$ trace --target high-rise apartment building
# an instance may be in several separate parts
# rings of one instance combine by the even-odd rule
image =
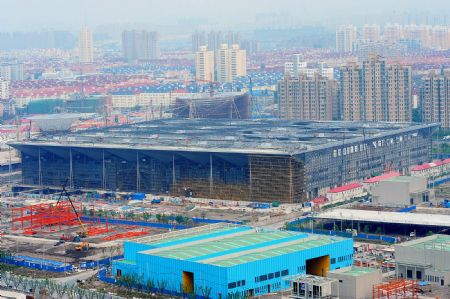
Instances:
[[[340,68],[340,78],[339,105],[341,108],[341,119],[349,121],[359,121],[363,119],[362,106],[362,71],[360,67],[355,63],[350,63]]]
[[[220,46],[223,42],[223,36],[221,31],[210,31],[212,32],[208,33],[208,39],[207,46],[208,44],[208,49],[213,51],[216,52],[220,47]]]
[[[217,52],[216,63],[217,77],[217,81],[222,82],[230,82],[234,79],[239,76],[246,76],[247,74],[246,55],[246,51],[239,48],[239,45],[235,44],[230,47],[226,44],[222,44],[220,48]]]
[[[397,24],[387,24],[384,26],[384,30],[383,39],[385,42],[392,42],[390,43],[396,42],[403,38],[403,30],[401,25]]]
[[[336,99],[335,86],[334,81],[317,74],[310,78],[303,74],[297,77],[292,77],[288,74],[285,74],[285,78],[278,82],[279,104],[280,118],[286,120],[333,120],[333,103]]]
[[[410,66],[404,66],[397,63],[387,64],[386,70],[387,92],[387,102],[385,106],[387,117],[386,121],[397,122],[408,122],[412,121],[412,111],[413,105],[411,76],[412,72]]]
[[[0,77],[0,99],[3,100],[9,99],[10,95],[9,85],[9,81],[4,79]]]
[[[375,24],[366,24],[363,26],[362,35],[362,40],[366,42],[379,42],[381,39],[380,26]]]
[[[422,121],[430,123],[435,122],[439,122],[443,128],[450,129],[450,72],[449,71],[438,74],[431,72],[422,79],[422,84],[420,92],[420,105],[422,113]]]
[[[94,54],[93,37],[93,33],[88,28],[84,27],[80,30],[79,35],[78,45],[79,55],[79,61],[82,63],[92,63],[94,60]]]
[[[226,34],[225,41],[228,45],[230,47],[232,47],[234,45],[240,45],[240,33],[238,32],[233,32],[231,31]]]
[[[336,33],[336,51],[339,52],[351,52],[354,50],[354,46],[357,38],[357,31],[355,26],[353,25],[342,25],[337,28]]]
[[[205,32],[201,31],[201,32],[196,31],[196,32],[192,34],[191,38],[192,46],[192,51],[195,52],[199,51],[200,47],[200,46],[204,46],[207,45],[206,35]]]
[[[352,121],[375,121],[406,122],[411,121],[412,100],[411,87],[411,67],[395,64],[387,64],[385,60],[378,56],[371,56],[360,65],[352,63],[340,68],[340,104],[342,108],[342,119]]]
[[[14,63],[8,63],[0,64],[0,78],[2,78],[5,80],[9,81],[13,81],[24,80],[24,68],[22,63],[16,62]]]
[[[140,31],[136,30],[132,30],[128,31],[124,31],[122,34],[122,51],[123,57],[130,61],[138,60],[145,61],[154,59],[158,59],[160,55],[160,50],[159,37],[157,32],[150,32],[143,30]]]
[[[207,46],[201,46],[198,52],[196,52],[195,65],[196,63],[196,80],[203,81],[214,81],[214,51],[210,50],[207,49]]]

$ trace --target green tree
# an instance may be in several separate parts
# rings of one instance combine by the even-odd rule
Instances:
[[[432,231],[428,231],[426,234],[426,236],[432,236],[434,233]]]

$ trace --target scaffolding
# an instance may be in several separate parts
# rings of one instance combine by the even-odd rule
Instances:
[[[395,280],[379,285],[373,286],[373,294],[372,298],[375,299],[415,299],[419,297],[417,291],[419,287],[418,281],[412,280],[399,279]]]
[[[12,230],[21,230],[23,234],[29,235],[33,235],[40,231],[42,233],[60,231],[65,226],[70,226],[79,225],[74,208],[81,217],[82,213],[82,202],[73,202],[74,209],[69,202],[60,202],[56,204],[47,204],[45,203],[32,205],[21,207],[14,207],[11,209],[12,221]]]

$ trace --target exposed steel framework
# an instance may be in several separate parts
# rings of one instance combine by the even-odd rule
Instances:
[[[413,280],[397,279],[399,280],[394,280],[387,283],[382,284],[373,286],[373,294],[372,298],[375,299],[417,299],[418,297],[417,289],[419,288],[418,281]]]
[[[53,232],[62,229],[63,226],[70,226],[79,225],[76,214],[74,210],[75,209],[81,218],[82,212],[82,202],[73,202],[74,208],[73,208],[69,202],[66,201],[55,204],[39,204],[12,208],[12,230],[22,230],[22,234],[28,234],[32,235],[38,232],[44,233],[47,232]]]

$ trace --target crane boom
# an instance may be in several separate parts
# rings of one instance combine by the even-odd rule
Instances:
[[[88,233],[83,224],[75,207],[70,197],[70,195],[67,191],[66,189],[66,185],[65,184],[62,186],[62,190],[57,201],[57,205],[59,203],[62,198],[62,197],[64,194],[67,198],[77,218],[79,224],[82,230],[82,235],[86,237],[88,236]]]

